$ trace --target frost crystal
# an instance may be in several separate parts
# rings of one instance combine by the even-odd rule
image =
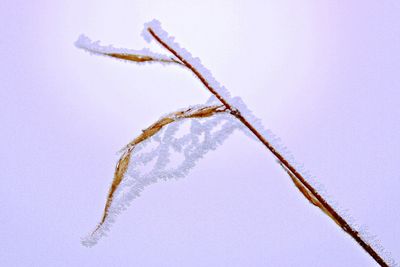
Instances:
[[[172,57],[152,52],[148,48],[144,48],[140,50],[136,50],[123,48],[116,48],[111,45],[105,46],[100,44],[100,41],[93,41],[85,35],[80,35],[78,39],[75,43],[75,46],[88,52],[95,55],[99,55],[117,58],[126,61],[135,61],[136,63],[153,62],[157,62],[168,63],[175,62]],[[133,56],[138,57],[143,59],[141,60],[133,60],[126,56]]]

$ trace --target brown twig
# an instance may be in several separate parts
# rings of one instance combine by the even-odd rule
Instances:
[[[310,185],[302,175],[290,164],[286,158],[277,151],[268,140],[266,140],[262,134],[250,123],[246,119],[240,112],[226,101],[209,83],[206,78],[202,76],[200,72],[180,55],[177,51],[172,48],[165,42],[150,28],[147,28],[148,32],[152,35],[157,42],[182,62],[184,66],[188,68],[214,96],[218,98],[223,105],[230,111],[232,115],[236,117],[240,121],[256,136],[259,141],[263,143],[268,150],[274,155],[290,176],[295,181],[295,185],[303,192],[307,199],[313,199],[312,203],[319,207],[327,214],[347,233],[377,262],[381,266],[389,266],[381,256],[376,252],[374,248],[362,239],[358,231],[352,228],[350,224],[341,216],[334,209],[317,191],[314,187]]]

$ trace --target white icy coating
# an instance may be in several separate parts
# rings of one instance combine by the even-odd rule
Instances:
[[[173,57],[160,54],[152,52],[148,48],[144,48],[140,50],[136,50],[123,48],[116,48],[111,45],[105,46],[106,45],[101,45],[100,41],[93,41],[85,35],[80,35],[75,44],[76,47],[84,50],[92,54],[106,56],[110,56],[107,54],[121,54],[130,55],[147,56],[152,58],[158,62],[157,60],[171,60]],[[144,63],[148,62],[151,63],[156,61],[146,61],[144,62],[134,62],[137,63]],[[116,58],[123,61],[127,61],[132,62],[132,61]],[[162,63],[167,63],[169,62],[162,61]]]

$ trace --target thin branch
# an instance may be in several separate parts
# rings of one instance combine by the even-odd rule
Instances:
[[[245,125],[269,151],[273,154],[288,173],[294,180],[297,187],[302,190],[306,190],[307,194],[302,193],[309,200],[312,198],[318,206],[327,214],[347,233],[381,266],[389,266],[385,261],[374,249],[374,248],[362,239],[358,231],[352,228],[348,222],[343,217],[339,215],[331,205],[318,193],[316,189],[309,184],[306,180],[288,161],[284,156],[280,154],[266,138],[249,122],[246,119],[240,112],[239,110],[235,108],[215,90],[201,73],[181,55],[176,50],[171,47],[158,36],[153,29],[150,27],[147,29],[151,36],[167,50],[173,54],[177,58],[188,68],[215,97],[219,99],[221,103],[225,106],[228,111]]]
[[[193,72],[197,78],[201,79],[200,80],[203,84],[212,94],[218,98],[218,99],[228,110],[233,111],[234,109],[224,98],[217,93],[217,92],[200,73],[198,70],[185,60],[183,56],[182,56],[176,51],[169,46],[150,28],[148,28],[149,33],[165,48],[170,52],[183,63],[183,65]]]

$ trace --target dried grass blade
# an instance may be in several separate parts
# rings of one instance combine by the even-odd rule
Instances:
[[[324,206],[313,194],[308,188],[304,186],[300,180],[287,168],[282,164],[283,163],[278,162],[291,178],[294,184],[303,195],[305,197],[314,205],[316,206],[327,215],[338,225],[342,228],[345,229],[342,224],[338,221],[332,213],[327,210]]]
[[[92,54],[99,55],[107,56],[127,61],[138,63],[152,62],[167,63],[173,63],[183,65],[179,60],[172,57],[152,52],[148,49],[136,50],[121,48],[116,48],[112,46],[103,46],[98,42],[94,42],[87,37],[82,34],[75,43],[76,47],[84,50]]]
[[[169,59],[157,58],[145,55],[136,54],[132,54],[112,53],[105,53],[104,55],[120,59],[124,60],[129,61],[140,63],[147,62],[155,62],[170,63],[183,64],[179,62],[179,61],[172,58]]]
[[[125,176],[128,169],[130,160],[135,147],[137,145],[153,136],[161,130],[165,126],[169,124],[182,119],[203,118],[210,117],[218,113],[225,112],[226,110],[221,104],[216,106],[201,106],[193,107],[182,110],[175,112],[163,117],[153,124],[147,128],[137,137],[126,146],[123,150],[123,154],[119,160],[116,166],[112,183],[108,193],[107,200],[104,209],[101,221],[93,232],[92,235],[103,225],[107,218],[109,214],[109,210],[112,204],[116,190],[117,190]]]

